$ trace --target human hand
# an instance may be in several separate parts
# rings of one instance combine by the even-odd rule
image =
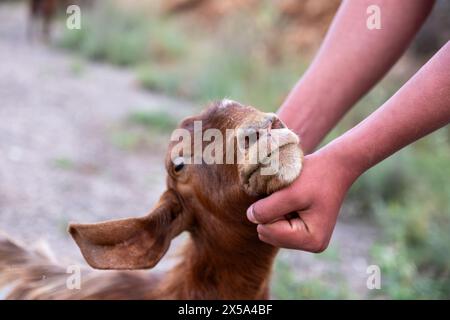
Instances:
[[[331,237],[341,205],[347,191],[358,176],[405,146],[450,123],[450,68],[446,67],[450,65],[450,42],[447,42],[402,88],[376,111],[355,127],[317,152],[305,158],[303,171],[293,184],[252,205],[247,212],[249,220],[258,224],[257,230],[261,240],[276,246],[321,253],[326,248]],[[307,86],[300,83],[294,93],[287,101],[279,113],[280,117],[289,128],[294,128],[301,138],[303,150],[307,152],[311,151],[321,139],[345,112],[346,108],[341,108],[330,115],[328,110],[337,110],[335,106],[328,108],[326,113],[307,101],[302,101],[311,96]],[[349,101],[349,99],[335,99],[326,94],[325,98],[330,101]],[[355,83],[362,83],[353,79],[349,83],[352,89]],[[343,92],[341,87],[334,92]],[[333,68],[334,74],[344,74],[337,72]],[[324,65],[321,60],[317,65]],[[322,96],[323,90],[318,90]],[[323,73],[317,72],[321,77]],[[306,81],[302,83],[314,83]]]
[[[348,190],[358,175],[355,171],[348,167],[348,163],[329,148],[325,148],[305,157],[304,161],[303,170],[298,178],[288,187],[274,193],[268,197],[253,204],[247,211],[247,216],[250,221],[258,224],[257,229],[259,237],[264,242],[280,247],[315,252],[321,252],[326,249],[332,234],[341,205]]]

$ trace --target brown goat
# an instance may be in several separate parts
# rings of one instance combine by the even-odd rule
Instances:
[[[28,36],[31,40],[37,32],[41,33],[44,39],[48,40],[50,36],[51,26],[52,21],[56,13],[58,5],[58,0],[29,0],[29,13]],[[42,30],[36,30],[39,26],[40,22]]]
[[[284,126],[274,114],[263,113],[253,108],[227,99],[214,104],[200,115],[184,119],[179,128],[187,129],[192,137],[196,135],[194,121],[202,121],[202,130],[217,128],[225,136],[226,129],[265,129],[280,132],[278,145],[273,146],[271,154],[279,152],[279,171],[272,175],[260,174],[265,165],[261,161],[256,164],[185,164],[172,161],[171,152],[177,145],[176,141],[171,142],[166,156],[167,188],[156,206],[147,216],[90,224],[71,224],[69,230],[89,265],[98,269],[144,269],[154,267],[164,255],[169,247],[171,240],[183,231],[189,231],[190,237],[183,249],[180,263],[161,278],[143,271],[118,271],[112,272],[85,270],[82,276],[81,290],[67,290],[66,285],[67,274],[63,268],[55,266],[37,252],[29,252],[8,240],[0,240],[0,286],[15,281],[8,297],[14,299],[166,299],[262,299],[270,297],[268,289],[272,265],[278,249],[259,240],[255,225],[248,221],[245,213],[249,205],[259,198],[288,185],[297,177],[301,169],[302,154],[298,146],[298,137]],[[248,155],[255,150],[246,144],[245,151]],[[192,158],[192,154],[179,154],[184,159]]]
[[[29,19],[27,29],[27,35],[30,40],[32,40],[36,37],[42,37],[46,41],[50,40],[52,28],[52,24],[58,14],[66,11],[69,5],[77,5],[85,8],[93,6],[93,0],[30,0],[28,2]]]

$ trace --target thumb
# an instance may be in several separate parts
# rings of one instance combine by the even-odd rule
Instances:
[[[269,196],[256,202],[249,207],[247,211],[247,217],[251,222],[256,223],[267,223],[275,220],[282,217],[287,214],[298,210],[300,208],[296,208],[296,202],[298,201],[293,201],[291,194],[292,190],[288,190],[284,189],[276,192]]]

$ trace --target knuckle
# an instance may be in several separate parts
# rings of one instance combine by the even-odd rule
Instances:
[[[321,236],[321,237],[316,238],[312,243],[311,250],[312,253],[321,253],[325,251],[327,249],[329,242],[326,238]]]
[[[263,235],[264,231],[263,225],[259,224],[258,224],[256,228],[259,238],[260,237]]]
[[[326,245],[318,245],[314,247],[313,248],[311,251],[313,253],[317,253],[317,254],[321,253],[325,251],[327,247]]]

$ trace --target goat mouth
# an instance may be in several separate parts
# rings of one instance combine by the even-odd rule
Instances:
[[[280,157],[282,153],[283,150],[290,145],[293,145],[298,143],[287,143],[280,146],[278,146],[270,152],[256,163],[249,166],[243,180],[246,185],[254,174],[259,174],[259,170],[265,167],[269,167],[272,161],[273,161],[273,157],[276,156]],[[272,174],[268,174],[268,176],[276,174],[274,173]]]
[[[259,155],[257,147],[258,144],[254,144],[247,152],[253,154],[253,159],[258,159],[253,163],[245,164],[241,166],[241,181],[246,189],[250,191],[250,180],[255,180],[252,178],[256,178],[256,175],[267,176],[264,180],[268,181],[275,176],[276,176],[278,171],[282,169],[282,161],[280,161],[282,157],[290,157],[290,154],[283,151],[293,145],[297,146],[299,142],[298,136],[290,130],[286,128],[282,128],[284,129],[272,130],[267,138],[270,138],[271,146],[265,155],[261,157],[257,157],[254,155]],[[263,174],[263,169],[267,170]]]

